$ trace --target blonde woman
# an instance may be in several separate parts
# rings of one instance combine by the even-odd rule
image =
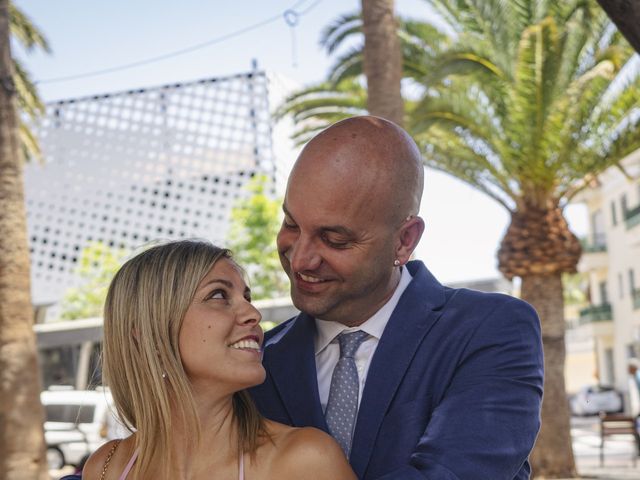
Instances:
[[[311,428],[293,428],[262,419],[244,389],[264,382],[265,371],[261,363],[262,332],[259,324],[261,316],[253,305],[240,268],[231,258],[229,251],[201,241],[180,241],[153,247],[129,260],[114,277],[107,296],[104,318],[104,377],[111,390],[120,419],[135,433],[125,439],[108,442],[92,455],[83,469],[83,480],[152,479],[206,479],[351,480],[356,478],[340,448],[329,435]]]

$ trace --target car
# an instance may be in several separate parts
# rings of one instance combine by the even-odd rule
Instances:
[[[574,395],[569,399],[570,408],[572,415],[581,416],[596,415],[601,412],[610,413],[617,413],[623,411],[623,395],[612,387],[597,385],[590,385],[582,388]]]
[[[44,426],[47,449],[47,459],[50,469],[59,469],[66,465],[80,466],[91,453],[107,441],[107,429],[109,417],[113,411],[111,395],[107,390],[84,391],[54,387],[41,393],[41,399],[45,412],[45,422]]]

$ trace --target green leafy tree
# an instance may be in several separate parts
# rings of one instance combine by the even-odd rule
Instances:
[[[416,85],[411,100],[405,100],[406,127],[424,151],[425,165],[449,173],[490,196],[510,213],[511,221],[498,252],[498,268],[507,278],[520,277],[522,282],[521,296],[536,308],[541,318],[545,355],[545,391],[541,431],[531,459],[535,473],[550,478],[574,476],[575,470],[564,381],[564,314],[562,274],[575,272],[582,249],[578,240],[569,229],[563,214],[565,205],[600,173],[612,166],[622,167],[619,160],[640,147],[640,72],[633,60],[633,51],[594,0],[546,1],[542,0],[482,1],[431,0],[451,34],[446,40],[437,39],[428,53],[417,56],[403,47],[404,65],[415,65],[405,76]],[[298,140],[332,122],[339,114],[350,116],[356,112],[343,109],[365,95],[361,80],[362,70],[352,66],[349,74],[314,94],[314,85],[288,99],[279,111],[300,121],[296,132]],[[421,38],[430,29],[413,28],[411,36],[400,21],[400,38]],[[359,35],[359,29],[353,26],[339,41]],[[342,58],[332,72],[346,65]]]
[[[235,258],[246,270],[249,275],[253,299],[275,298],[287,296],[289,292],[289,285],[288,280],[281,267],[276,245],[276,238],[281,222],[281,201],[273,198],[267,194],[267,186],[269,182],[266,176],[261,175],[253,178],[248,185],[249,196],[239,201],[232,211],[231,217],[232,221],[228,241]]]
[[[129,252],[123,249],[115,249],[95,240],[82,250],[76,272],[80,283],[78,287],[68,289],[63,298],[60,318],[64,320],[82,319],[102,316],[104,304],[106,298],[108,287],[113,277],[127,257]]]
[[[564,296],[564,302],[566,306],[583,307],[588,303],[588,294],[587,296],[589,281],[588,276],[583,273],[577,273],[573,274],[565,273],[562,277]]]

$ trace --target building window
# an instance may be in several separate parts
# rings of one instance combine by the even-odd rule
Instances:
[[[592,237],[591,241],[593,246],[597,247],[601,246],[605,246],[605,230],[603,218],[603,214],[602,210],[597,210],[591,214],[591,227]]]
[[[615,376],[614,361],[613,348],[608,348],[604,350],[604,366],[605,378],[602,384],[611,386],[615,384]]]
[[[608,296],[607,287],[607,283],[605,282],[600,282],[599,284],[600,304],[601,305],[603,305],[609,303]]]
[[[628,211],[628,204],[627,197],[626,193],[622,195],[621,200],[621,210],[623,218],[627,213]]]
[[[618,273],[618,281],[619,297],[622,298],[624,297],[623,278],[623,277],[622,273]]]
[[[636,357],[636,351],[635,347],[633,343],[626,345],[627,355],[627,359]]]
[[[616,226],[617,224],[617,218],[616,209],[616,205],[614,201],[612,201],[611,204],[611,210],[612,222],[613,226]]]
[[[635,285],[634,270],[629,268],[628,273],[629,291],[632,296],[633,296],[636,288]]]

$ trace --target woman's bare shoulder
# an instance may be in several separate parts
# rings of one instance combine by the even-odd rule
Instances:
[[[86,462],[83,468],[82,475],[83,480],[99,480],[108,458],[111,454],[107,472],[105,479],[118,478],[120,474],[131,454],[133,446],[133,439],[130,437],[123,440],[112,440],[107,442],[95,451]]]
[[[303,480],[309,479],[318,480],[355,480],[356,478],[342,450],[331,436],[320,430],[311,427],[297,428],[282,426],[277,428],[275,441],[276,447],[276,456],[273,468],[278,472],[277,478]]]

